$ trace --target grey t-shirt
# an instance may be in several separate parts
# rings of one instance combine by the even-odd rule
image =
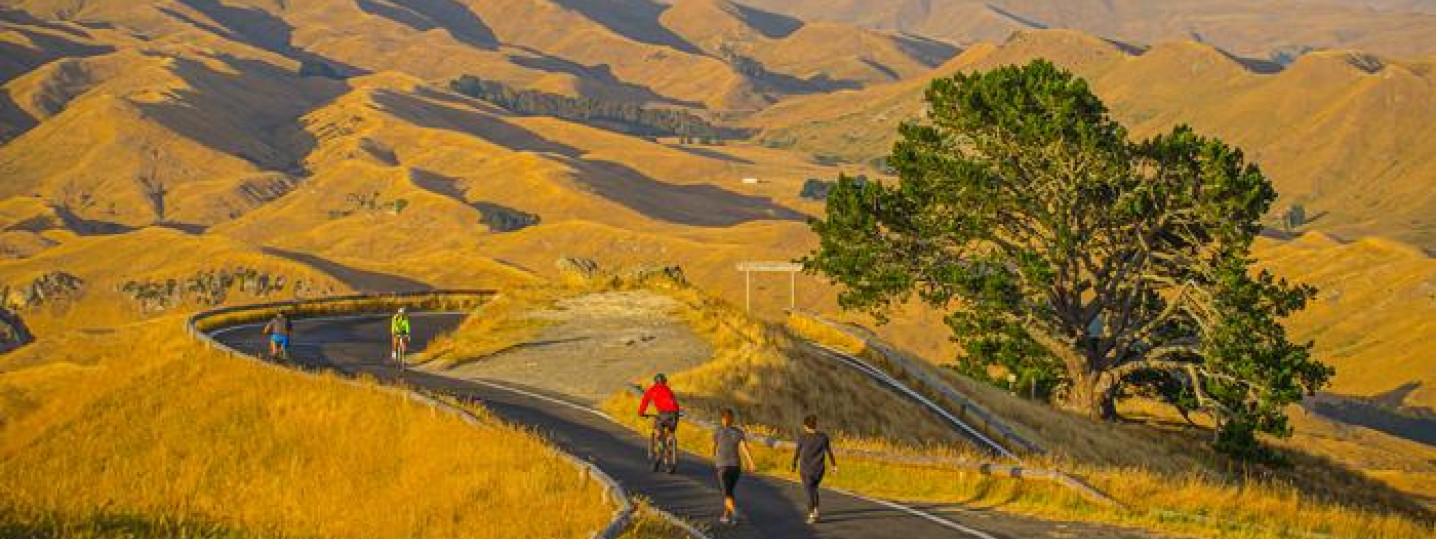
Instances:
[[[735,427],[719,427],[714,434],[715,458],[715,467],[740,467],[739,445],[745,438],[744,431]]]

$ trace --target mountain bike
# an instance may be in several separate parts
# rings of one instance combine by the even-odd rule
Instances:
[[[663,470],[670,474],[675,474],[678,462],[678,443],[675,430],[656,422],[655,427],[650,435],[648,455],[651,463],[651,471]],[[643,417],[655,418],[658,416],[651,414],[644,414]],[[679,417],[683,416],[680,412]]]

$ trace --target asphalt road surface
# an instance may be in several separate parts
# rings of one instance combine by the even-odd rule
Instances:
[[[1051,537],[1154,538],[1146,532],[1106,526],[1038,520],[962,504],[901,505],[825,491],[822,498],[823,521],[814,526],[804,523],[806,501],[800,485],[778,479],[745,475],[737,490],[741,523],[732,527],[715,524],[721,512],[721,497],[709,460],[684,453],[676,475],[650,472],[644,438],[563,396],[506,384],[459,380],[411,370],[401,371],[388,357],[390,348],[387,316],[351,316],[296,321],[291,354],[297,367],[312,369],[332,369],[351,375],[367,374],[387,383],[401,383],[477,401],[507,421],[533,427],[565,451],[591,461],[620,482],[629,493],[649,499],[654,505],[707,527],[716,538],[890,538],[913,539],[948,538],[1007,539]],[[412,350],[420,350],[436,335],[459,325],[462,315],[435,313],[414,313]],[[213,333],[217,339],[242,351],[258,354],[268,349],[257,324],[222,329]]]

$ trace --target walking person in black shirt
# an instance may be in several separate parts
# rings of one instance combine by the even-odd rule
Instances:
[[[807,522],[813,524],[819,521],[819,494],[820,484],[826,472],[825,461],[831,461],[833,473],[837,473],[838,468],[828,435],[817,430],[817,416],[809,415],[804,418],[804,431],[798,438],[791,468],[796,471],[800,471],[801,480],[808,496],[809,510]]]
[[[741,476],[742,464],[746,463],[748,471],[754,471],[755,465],[745,440],[745,433],[734,425],[734,412],[728,408],[724,408],[721,413],[721,426],[714,433],[714,458],[718,479],[724,495],[724,510],[719,522],[724,525],[737,524],[735,492],[736,487]]]

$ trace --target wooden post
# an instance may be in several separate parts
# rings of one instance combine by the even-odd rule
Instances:
[[[751,312],[751,272],[744,270],[745,278],[745,312]]]
[[[802,270],[802,265],[789,262],[743,262],[738,264],[737,269],[745,273],[745,308],[748,312],[752,312],[751,299],[751,284],[753,272],[768,272],[789,273],[790,279],[789,310],[796,309],[796,273]]]
[[[796,308],[796,272],[789,272],[790,278],[790,311],[794,311]]]

